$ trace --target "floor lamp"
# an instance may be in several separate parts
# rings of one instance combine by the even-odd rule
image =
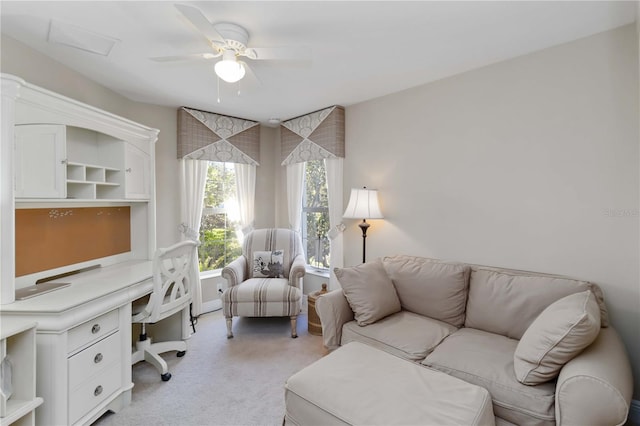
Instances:
[[[366,219],[377,219],[384,218],[380,210],[378,199],[378,194],[377,190],[372,190],[365,187],[361,189],[353,188],[351,191],[350,198],[347,207],[342,218],[353,219],[363,219],[359,226],[362,230],[363,246],[362,254],[363,256],[363,263],[366,263],[366,234],[370,224],[366,222]]]

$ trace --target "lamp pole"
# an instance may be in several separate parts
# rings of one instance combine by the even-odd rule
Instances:
[[[362,249],[363,257],[363,263],[367,262],[366,261],[366,234],[370,224],[366,222],[366,219],[363,219],[361,223],[358,225],[361,229],[362,231],[363,245],[363,251]]]

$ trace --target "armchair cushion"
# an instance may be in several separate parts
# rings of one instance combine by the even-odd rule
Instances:
[[[536,385],[550,380],[556,377],[563,366],[595,340],[600,330],[600,313],[595,297],[591,291],[586,291],[567,296],[555,302],[546,308],[536,319],[527,330],[518,344],[514,354],[514,368],[518,381],[527,385]]]
[[[394,286],[387,274],[380,259],[354,267],[344,268],[335,268],[334,271],[343,289],[345,296],[355,315],[355,319],[358,325],[363,326],[374,323],[378,320],[401,310],[401,305]]]
[[[253,274],[252,273],[253,278],[283,278],[284,276],[283,266],[284,260],[284,250],[275,250],[273,251],[254,251],[253,254],[252,270]]]

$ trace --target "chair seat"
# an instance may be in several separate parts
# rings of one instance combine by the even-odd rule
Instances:
[[[263,317],[276,316],[297,316],[301,307],[302,291],[298,288],[289,285],[287,279],[261,278],[252,278],[228,289],[222,294],[223,304],[223,311],[226,317],[237,316]]]
[[[285,301],[292,302],[301,300],[302,293],[300,289],[289,285],[289,280],[284,278],[251,278],[238,285],[231,288],[225,294],[225,302],[263,302],[281,302]]]

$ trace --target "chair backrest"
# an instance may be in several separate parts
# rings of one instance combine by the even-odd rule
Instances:
[[[188,240],[173,245],[169,247],[157,249],[153,260],[153,291],[150,297],[148,305],[145,309],[149,314],[149,319],[145,322],[155,322],[179,311],[192,302],[193,276],[197,268],[196,261],[196,250],[200,243],[196,241]]]
[[[243,254],[246,259],[247,270],[245,270],[246,276],[251,276],[253,262],[254,252],[259,251],[268,251],[283,250],[283,273],[285,278],[289,278],[289,273],[294,259],[299,255],[303,253],[302,241],[299,233],[289,229],[281,228],[267,228],[265,229],[257,229],[252,231],[246,235],[243,244]]]

